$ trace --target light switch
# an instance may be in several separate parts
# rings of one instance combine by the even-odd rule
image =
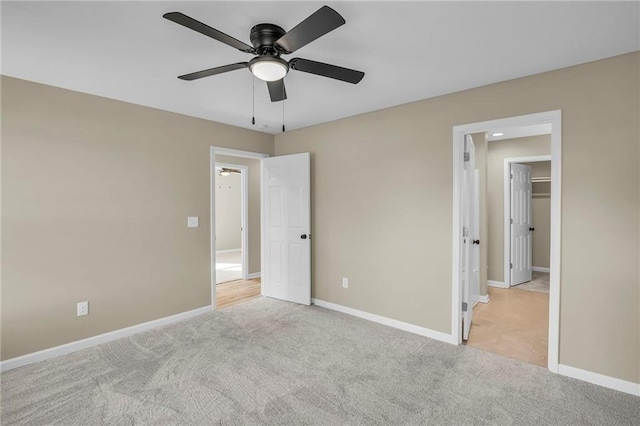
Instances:
[[[199,219],[196,215],[195,217],[188,217],[188,219],[187,224],[189,228],[197,228],[199,225]]]

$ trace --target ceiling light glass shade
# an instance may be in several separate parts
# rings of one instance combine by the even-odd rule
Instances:
[[[230,172],[228,171],[222,171],[218,174],[221,176],[229,176],[230,174]]]
[[[282,59],[275,57],[258,57],[251,61],[249,65],[251,72],[258,78],[265,81],[276,81],[281,79],[288,73],[288,64]]]

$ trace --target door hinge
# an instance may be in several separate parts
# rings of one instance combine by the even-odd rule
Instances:
[[[513,263],[510,263],[510,269],[513,269]]]
[[[511,171],[510,178],[511,179],[515,178],[514,177],[513,171],[512,173]]]
[[[468,306],[466,302],[462,302],[462,310],[463,312],[467,312]]]
[[[464,162],[466,162],[470,161],[470,153],[468,152],[464,152]]]
[[[513,218],[511,218],[510,221],[511,224],[513,224]]]

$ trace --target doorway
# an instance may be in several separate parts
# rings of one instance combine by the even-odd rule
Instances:
[[[216,181],[215,190],[215,212],[216,220],[215,224],[216,274],[216,285],[232,281],[247,279],[249,229],[248,224],[248,181],[247,177],[248,167],[244,165],[225,163],[216,161],[215,166]]]
[[[261,189],[260,160],[269,156],[264,154],[219,147],[211,147],[210,159],[211,163],[211,277],[211,291],[212,305],[219,309],[237,304],[261,296],[261,237],[260,222],[261,214],[260,195]]]
[[[514,287],[540,290],[548,294],[548,278],[541,274],[550,273],[550,231],[551,167],[551,155],[504,158],[503,192],[504,206],[503,224],[504,230],[503,270],[504,288]],[[537,285],[526,285],[535,278]],[[542,288],[546,281],[547,288]]]
[[[544,366],[556,373],[558,368],[560,240],[560,172],[561,114],[559,110],[549,112],[509,118],[454,127],[454,202],[452,306],[452,335],[460,345],[464,338],[472,340],[487,331],[495,331],[500,325],[513,329],[516,325],[516,317],[527,310],[540,322],[539,326],[524,330],[516,338],[528,333],[528,338],[545,339]],[[526,225],[526,233],[522,229],[517,254],[512,251],[512,228],[509,222],[509,248],[502,245],[502,237],[498,241],[500,269],[499,274],[503,272],[502,258],[508,258],[509,262],[504,264],[504,272],[509,268],[509,272],[499,277],[501,290],[491,286],[485,295],[475,287],[473,275],[480,272],[473,267],[474,257],[470,256],[474,245],[487,246],[487,234],[478,239],[479,233],[470,225],[469,217],[474,218],[473,197],[469,197],[470,191],[468,158],[473,155],[467,148],[471,134],[500,134],[502,130],[532,129],[537,126],[546,126],[549,130],[550,159],[549,181],[545,182],[550,188],[549,197],[551,225],[549,247],[549,295],[524,289],[510,288],[512,283],[511,256],[520,256],[521,279],[533,266],[526,257],[532,253],[524,247],[531,242],[532,229],[530,212],[523,213],[522,223],[517,223],[521,228]],[[521,209],[530,207],[518,193],[516,207]],[[530,174],[525,173],[529,166],[523,165],[524,176],[521,180],[531,185]],[[489,318],[485,315],[491,306],[493,313],[499,312],[503,315],[498,318]],[[511,174],[512,165],[526,162],[510,161],[506,163]],[[504,217],[511,221],[511,205]],[[485,283],[490,285],[499,281],[490,277]],[[545,299],[537,307],[532,299]],[[488,344],[499,345],[496,337]],[[502,197],[496,204],[501,211]],[[479,328],[480,320],[484,322],[485,328]],[[511,200],[511,189],[509,185],[509,200]],[[502,231],[502,218],[500,218],[500,231]],[[531,322],[523,319],[523,325]],[[472,296],[479,293],[475,300]]]
[[[211,305],[220,308],[243,302],[260,295],[307,305],[311,304],[311,267],[310,166],[310,153],[302,153],[270,157],[265,154],[211,146],[210,154],[211,270]],[[217,275],[216,263],[221,254],[216,252],[216,195],[217,179],[216,163],[225,163],[229,166],[247,165],[246,179],[249,183],[249,194],[245,217],[249,218],[247,222],[244,247],[249,247],[245,252],[247,268],[242,269],[246,274],[245,278],[216,285]]]

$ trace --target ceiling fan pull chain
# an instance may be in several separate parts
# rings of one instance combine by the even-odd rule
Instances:
[[[255,78],[252,74],[252,125],[255,125]]]
[[[285,111],[284,104],[285,106],[284,91],[284,85],[282,86],[283,90],[283,94],[282,107],[282,132],[285,132]]]

